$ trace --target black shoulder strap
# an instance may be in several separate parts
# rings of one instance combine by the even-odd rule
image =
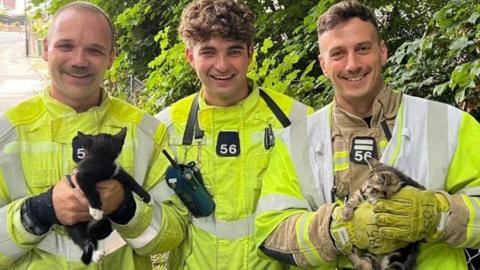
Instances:
[[[276,103],[274,101],[266,92],[261,89],[260,90],[260,95],[266,103],[270,109],[281,123],[284,128],[289,126],[290,124],[291,126],[291,122],[289,119]]]
[[[183,145],[191,145],[193,140],[194,135],[195,133],[195,139],[198,139],[203,138],[204,132],[199,128],[199,124],[197,119],[198,115],[199,106],[198,101],[198,93],[194,98],[192,102],[187,121],[186,125],[182,142]]]
[[[381,123],[382,128],[385,134],[387,141],[391,141],[390,140],[392,137],[392,135],[388,126],[387,122],[384,119]]]
[[[199,107],[198,100],[199,97],[197,93],[194,98],[192,102],[184,132],[182,143],[184,145],[192,145],[193,137],[196,139],[201,139],[204,135],[204,131],[199,128],[198,118],[197,120]],[[260,95],[270,109],[276,117],[281,123],[283,127],[287,127],[292,123],[289,119],[285,114],[270,96],[264,91],[261,88],[259,91]]]

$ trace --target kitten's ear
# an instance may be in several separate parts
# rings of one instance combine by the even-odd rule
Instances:
[[[77,135],[80,142],[85,149],[89,149],[93,141],[93,136],[85,134],[79,131]]]
[[[116,134],[114,136],[117,140],[121,142],[122,146],[123,144],[124,143],[127,131],[127,128],[125,127],[123,128]]]
[[[366,160],[367,163],[371,171],[373,168],[374,167],[380,163],[379,161],[371,157],[367,157]]]

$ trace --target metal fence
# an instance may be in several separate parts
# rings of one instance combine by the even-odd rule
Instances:
[[[146,86],[144,82],[140,80],[136,77],[132,75],[128,75],[129,85],[126,95],[126,100],[132,104],[137,105],[138,101],[138,97],[139,93],[146,89]]]

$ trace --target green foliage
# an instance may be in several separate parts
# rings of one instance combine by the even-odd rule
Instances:
[[[180,42],[175,31],[168,29],[176,29],[181,12],[188,1],[184,0],[178,1],[159,1],[142,0],[124,4],[128,7],[122,10],[116,9],[115,24],[118,33],[117,44],[117,50],[120,54],[107,78],[112,86],[111,92],[119,94],[130,91],[129,78],[133,76],[146,82],[147,90],[141,94],[138,100],[138,105],[151,112],[157,111],[166,102],[172,103],[173,99],[183,96],[178,94],[169,95],[164,86],[168,83],[170,88],[188,85],[188,82],[182,82],[172,83],[172,79],[163,81],[162,75],[166,69],[161,65],[156,63],[165,63],[165,67],[173,67],[180,63],[184,64],[184,59],[180,59],[180,54],[175,54],[179,47],[174,45]],[[115,6],[114,1],[100,1],[102,6]],[[167,33],[168,37],[155,38],[160,32]],[[157,82],[162,82],[162,85],[153,85]],[[165,42],[169,42],[168,46],[162,46]],[[168,54],[170,50],[174,50],[172,55]],[[154,100],[153,97],[158,97],[160,101]],[[152,69],[158,67],[159,71]],[[179,93],[188,93],[188,91],[183,92]]]
[[[391,85],[400,90],[410,94],[437,100],[454,105],[472,113],[480,119],[480,79],[480,4],[474,0],[468,0],[458,1],[454,0],[436,12],[429,24],[424,36],[413,41],[404,43],[390,59],[390,67],[386,73],[387,78]]]
[[[160,31],[154,39],[160,45],[161,53],[152,61],[147,65],[151,70],[150,74],[146,82],[147,90],[142,93],[141,104],[146,110],[152,113],[158,112],[162,108],[187,95],[195,92],[199,89],[200,85],[196,76],[185,59],[185,47],[183,43],[169,43],[171,31],[170,27],[166,27],[164,31]]]
[[[381,35],[387,42],[390,52],[394,52],[389,62],[384,78],[395,87],[408,93],[449,103],[473,112],[479,119],[479,61],[479,8],[476,0],[365,0],[364,3],[373,8],[379,20]],[[117,44],[117,58],[107,77],[106,87],[116,95],[125,98],[130,96],[131,77],[136,77],[145,83],[145,89],[135,101],[142,108],[154,113],[182,97],[197,91],[201,85],[184,57],[184,47],[176,31],[182,10],[190,0],[90,0],[105,9],[115,23],[118,35]],[[332,97],[332,85],[322,74],[317,59],[316,23],[319,15],[339,0],[245,0],[256,15],[256,33],[255,54],[247,75],[258,82],[260,86],[283,92],[317,108],[329,102]],[[32,0],[33,4],[51,13],[70,0]]]

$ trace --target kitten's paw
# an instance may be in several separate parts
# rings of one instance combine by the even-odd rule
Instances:
[[[371,198],[368,198],[367,202],[373,205],[376,204],[377,200],[377,198],[373,197],[369,197]]]
[[[97,263],[101,262],[104,258],[106,254],[105,253],[103,250],[97,250],[93,252],[92,258],[93,262]]]
[[[346,220],[350,220],[352,218],[353,214],[353,210],[352,208],[348,208],[346,207],[342,210],[341,215],[342,219]]]
[[[89,208],[89,213],[95,220],[99,220],[102,219],[103,215],[103,211],[101,210],[90,207]]]

